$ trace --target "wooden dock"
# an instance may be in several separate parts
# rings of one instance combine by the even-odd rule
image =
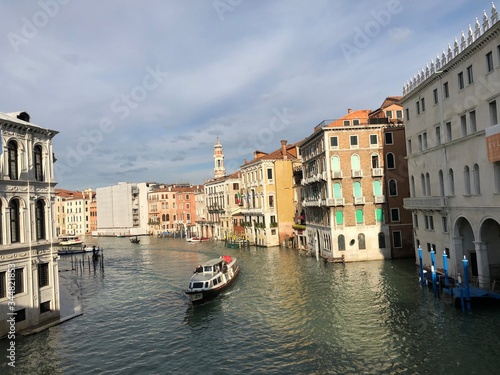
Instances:
[[[345,263],[345,258],[343,254],[341,257],[322,257],[324,262],[327,263]]]

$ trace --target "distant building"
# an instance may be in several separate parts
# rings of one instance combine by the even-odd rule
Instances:
[[[148,193],[158,186],[156,183],[133,183],[121,182],[116,185],[98,188],[96,190],[97,220],[97,231],[92,235],[101,236],[115,236],[120,235],[129,236],[148,234],[148,223],[149,219],[148,204]]]
[[[500,83],[500,25],[497,12],[493,5],[490,19],[485,13],[480,24],[476,17],[476,23],[453,44],[406,84],[402,101],[406,116],[406,136],[411,197],[405,200],[405,207],[412,211],[415,234],[415,252],[422,247],[424,266],[431,268],[431,250],[435,250],[435,268],[442,269],[446,258],[451,276],[463,275],[462,262],[465,256],[469,261],[471,274],[482,287],[489,288],[493,279],[500,280],[500,124],[499,119]]]
[[[30,122],[30,116],[25,112],[0,114],[0,285],[0,337],[6,336],[11,328],[8,318],[15,317],[15,332],[17,333],[35,326],[47,324],[59,320],[60,306],[57,250],[52,246],[56,239],[55,229],[53,222],[55,217],[54,206],[54,188],[56,184],[54,179],[52,139],[58,132],[41,127]],[[12,296],[10,293],[10,287],[14,288]]]

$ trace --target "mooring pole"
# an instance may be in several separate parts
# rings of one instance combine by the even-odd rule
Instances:
[[[438,296],[436,274],[435,267],[433,266],[431,266],[432,278],[433,289],[435,298],[439,297]]]
[[[466,296],[467,310],[470,311],[471,309],[470,291],[469,287],[468,272],[468,261],[465,255],[464,254],[464,259],[462,260],[463,264],[464,273],[464,277]]]
[[[448,286],[448,271],[447,256],[446,252],[443,252],[443,264],[445,276],[445,285]]]
[[[424,286],[425,284],[424,275],[423,262],[422,253],[422,249],[420,245],[418,248],[419,259],[420,271],[420,275],[421,285]]]

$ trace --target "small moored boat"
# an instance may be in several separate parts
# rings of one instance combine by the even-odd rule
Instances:
[[[210,238],[206,237],[190,237],[192,238],[187,238],[186,241],[191,242],[203,242],[210,241]]]
[[[140,239],[136,236],[135,237],[131,237],[130,240],[131,243],[140,243]]]
[[[193,304],[200,304],[217,296],[232,283],[238,274],[240,269],[236,258],[227,255],[219,258],[213,259],[197,267],[189,282],[189,286],[185,293],[190,299]]]

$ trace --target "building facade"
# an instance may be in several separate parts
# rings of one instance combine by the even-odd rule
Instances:
[[[0,246],[0,316],[0,338],[12,331],[13,326],[8,320],[14,317],[16,333],[31,327],[58,320],[60,315],[59,281],[58,272],[58,255],[53,245],[56,239],[55,227],[54,192],[55,183],[54,178],[52,139],[58,132],[38,126],[30,122],[30,116],[25,112],[4,114],[0,113]]]
[[[470,270],[481,286],[488,287],[492,278],[500,278],[500,168],[499,146],[500,132],[498,107],[500,103],[500,25],[497,11],[493,6],[490,17],[486,15],[465,33],[423,70],[404,86],[402,103],[406,116],[406,136],[411,197],[405,200],[405,207],[412,211],[415,234],[415,248],[421,247],[423,251],[423,263],[431,268],[431,249],[436,252],[436,269],[444,268],[444,253],[449,267],[449,273],[453,275],[463,274],[462,260],[466,257],[470,263]]]

